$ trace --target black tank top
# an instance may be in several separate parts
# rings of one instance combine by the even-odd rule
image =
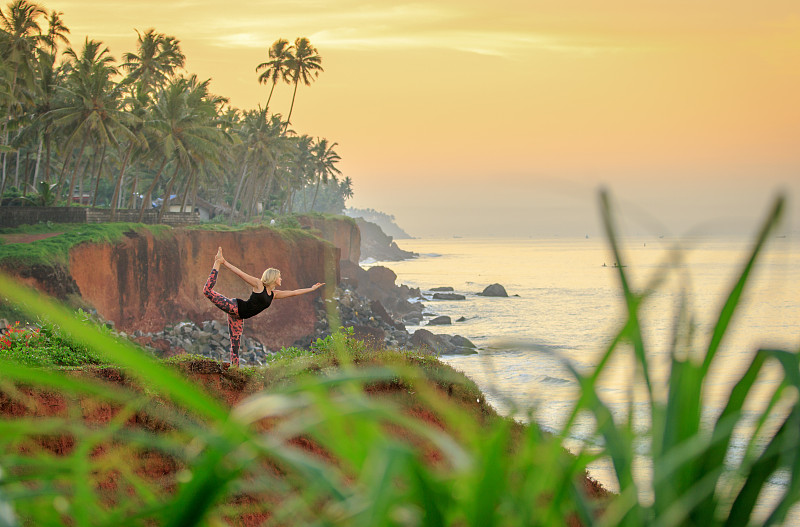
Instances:
[[[252,292],[248,300],[236,299],[240,318],[244,319],[252,317],[258,314],[269,307],[274,297],[274,293],[268,294],[266,288],[259,293]]]

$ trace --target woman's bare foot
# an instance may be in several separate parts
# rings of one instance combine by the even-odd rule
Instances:
[[[219,246],[217,254],[215,255],[215,259],[213,268],[219,270],[220,266],[224,264],[225,260],[222,253],[222,248],[220,247]]]

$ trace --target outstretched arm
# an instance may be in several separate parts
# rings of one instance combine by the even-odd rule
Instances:
[[[215,266],[219,261],[250,286],[252,287],[253,291],[257,293],[262,291],[264,288],[263,284],[259,278],[250,275],[244,272],[226,260],[225,260],[222,254],[221,246],[218,250],[217,256],[215,260]]]
[[[325,283],[317,283],[312,286],[308,288],[287,291],[275,290],[273,292],[275,300],[276,299],[284,298],[301,295],[307,293],[312,292],[321,287]]]

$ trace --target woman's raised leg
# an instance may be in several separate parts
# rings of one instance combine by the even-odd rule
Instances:
[[[230,362],[232,366],[237,367],[239,366],[239,355],[240,341],[243,330],[243,320],[237,316],[233,315],[228,315],[228,323],[230,339]]]
[[[204,295],[217,307],[228,314],[235,314],[238,318],[238,305],[235,299],[228,298],[214,291],[213,288],[215,286],[218,274],[218,270],[213,268],[206,283],[203,290]]]

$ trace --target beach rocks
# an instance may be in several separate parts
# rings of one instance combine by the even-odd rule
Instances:
[[[438,335],[424,329],[418,329],[411,337],[411,344],[419,348],[425,349],[438,355],[457,354],[472,354],[477,353],[476,347],[467,339],[458,335],[453,336],[449,335]]]
[[[340,269],[342,280],[340,285],[352,291],[362,297],[379,301],[392,316],[399,319],[405,315],[418,309],[410,299],[420,298],[420,291],[404,285],[395,285],[396,275],[391,269],[380,266],[375,266],[366,271],[356,264],[348,264],[343,261]]]
[[[186,321],[170,326],[166,326],[161,332],[145,333],[137,330],[132,334],[133,340],[148,349],[156,356],[164,358],[184,353],[199,355],[226,362],[230,361],[230,344],[227,324],[217,320],[205,321],[200,325]],[[243,336],[240,342],[240,348],[239,355],[241,364],[247,366],[264,365],[274,353],[270,351],[258,340]]]
[[[452,324],[452,319],[448,316],[438,316],[428,321],[428,325],[448,325]]]
[[[465,295],[454,293],[434,293],[432,298],[435,300],[464,300],[466,299]]]
[[[504,287],[500,284],[495,283],[486,287],[483,291],[477,294],[481,296],[494,297],[509,297]]]

